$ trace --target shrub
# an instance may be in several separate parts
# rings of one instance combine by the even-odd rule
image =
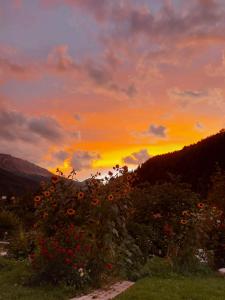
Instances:
[[[109,176],[104,179],[105,183],[94,175],[87,183],[86,187],[83,190],[70,179],[75,175],[73,171],[68,179],[61,176],[53,176],[51,185],[42,183],[43,188],[42,193],[34,198],[37,220],[35,227],[37,232],[36,241],[36,249],[32,256],[32,264],[37,273],[44,280],[50,281],[55,283],[61,281],[80,287],[88,283],[98,283],[112,275],[118,273],[118,268],[123,264],[125,268],[131,253],[126,250],[135,243],[128,235],[126,227],[130,203],[129,199],[130,185],[132,177],[128,172],[127,167],[114,167],[115,173],[109,172]],[[135,259],[135,254],[131,260],[132,264]]]
[[[145,257],[146,261],[153,254],[158,256],[167,257],[174,264],[188,267],[191,269],[195,260],[195,256],[197,249],[201,248],[205,249],[209,249],[209,242],[213,243],[211,234],[212,230],[217,228],[217,223],[220,213],[219,209],[207,205],[206,201],[201,201],[198,195],[192,192],[188,185],[174,179],[170,182],[152,186],[148,184],[137,187],[132,195],[133,206],[133,214],[129,221],[129,232],[135,239]]]
[[[17,233],[12,239],[8,248],[8,256],[12,258],[14,258],[18,260],[23,260],[29,257],[29,256],[34,250],[34,245],[33,241],[34,237],[34,233],[32,231],[28,232],[25,232],[23,228],[21,226],[20,229]]]
[[[7,239],[13,236],[19,231],[21,224],[19,220],[15,214],[11,212],[5,210],[1,210],[0,213],[0,239]]]

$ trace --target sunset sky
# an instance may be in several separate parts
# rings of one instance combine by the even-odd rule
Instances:
[[[54,171],[58,167],[66,171],[73,167],[78,171],[78,178],[83,179],[98,170],[103,172],[116,164],[126,164],[133,168],[154,155],[180,149],[218,131],[225,126],[225,0],[54,0],[0,0],[0,153],[9,153]]]

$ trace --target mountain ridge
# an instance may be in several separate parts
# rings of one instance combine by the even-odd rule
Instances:
[[[206,193],[210,185],[210,181],[211,177],[215,171],[217,166],[218,166],[225,171],[225,130],[221,130],[220,132],[188,146],[183,147],[183,149],[169,153],[155,156],[151,158],[141,165],[136,171],[140,179],[140,182],[149,182],[154,185],[157,182],[163,182],[169,179],[169,174],[180,176],[182,181],[189,183],[193,189],[203,195]]]
[[[52,173],[45,169],[37,165],[26,160],[15,157],[9,154],[0,153],[0,195],[15,196],[21,196],[27,193],[32,193],[36,191],[39,187],[41,180],[48,180],[52,175]]]
[[[21,173],[27,175],[33,175],[47,177],[51,177],[52,173],[45,169],[35,164],[23,159],[15,157],[9,154],[0,153],[0,168],[9,172],[14,173]]]

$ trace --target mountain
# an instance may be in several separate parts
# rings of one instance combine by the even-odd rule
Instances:
[[[157,182],[163,182],[169,179],[169,174],[178,175],[180,176],[182,181],[189,183],[195,191],[200,193],[203,196],[205,196],[210,185],[210,180],[212,175],[215,171],[217,166],[218,166],[225,171],[225,130],[223,129],[218,133],[189,146],[185,146],[182,150],[166,154],[156,156],[151,158],[140,166],[137,170],[138,177],[140,182],[149,182],[153,184]]]
[[[34,164],[25,160],[18,158],[12,156],[8,154],[1,154],[0,152],[0,169],[6,170],[6,171],[14,173],[18,173],[26,175],[32,175],[39,176],[48,177],[52,175],[49,171]]]
[[[38,189],[41,180],[50,178],[52,174],[47,170],[25,160],[18,158],[12,156],[7,154],[0,154],[0,195],[10,195],[8,196],[17,195],[22,195],[27,193],[31,193]]]

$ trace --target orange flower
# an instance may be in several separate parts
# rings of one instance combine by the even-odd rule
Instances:
[[[37,205],[38,204],[41,202],[41,197],[39,196],[35,196],[34,201]]]
[[[50,192],[55,192],[55,190],[54,186],[52,186],[49,188]]]
[[[186,225],[187,224],[187,220],[181,219],[180,223],[183,225]]]
[[[132,178],[132,176],[130,175],[129,176],[128,174],[127,179],[129,182]]]
[[[204,204],[203,203],[199,203],[198,202],[197,207],[200,209],[204,208]]]
[[[49,197],[50,196],[50,192],[48,191],[44,191],[44,195],[45,197]]]
[[[91,203],[94,207],[95,206],[99,205],[100,201],[100,200],[96,198],[92,200]]]
[[[83,199],[84,197],[84,193],[83,192],[79,192],[78,195],[78,199]]]
[[[189,216],[191,214],[186,210],[184,211],[182,211],[182,215],[185,216]]]
[[[60,178],[59,176],[55,175],[53,175],[51,179],[53,184],[55,184],[59,182]]]
[[[108,197],[108,200],[111,201],[114,199],[114,198],[112,194],[111,193]]]
[[[75,210],[73,208],[69,208],[68,210],[67,208],[67,214],[70,216],[75,215]]]

